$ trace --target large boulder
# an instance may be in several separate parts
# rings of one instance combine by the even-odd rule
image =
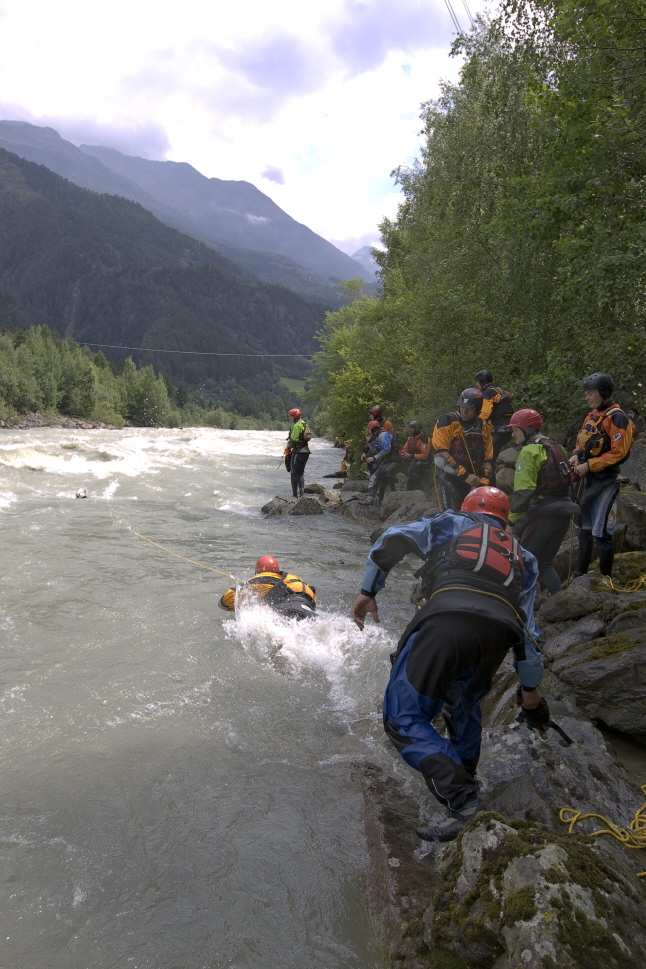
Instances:
[[[634,442],[633,449],[628,459],[621,467],[621,472],[622,476],[627,478],[640,491],[646,491],[646,440],[640,439]]]
[[[563,657],[553,662],[552,671],[571,691],[579,708],[589,717],[630,736],[642,743],[646,743],[646,627],[616,633],[595,641],[572,646]]]
[[[342,487],[341,489],[342,493],[347,492],[364,493],[368,491],[370,480],[366,478],[358,479],[351,478],[353,479],[347,479],[342,483]]]
[[[646,943],[646,921],[643,892],[627,865],[601,847],[592,847],[562,831],[557,834],[539,823],[510,821],[485,813],[442,856],[439,870],[444,882],[421,918],[426,955],[431,957],[424,965],[481,969],[545,969],[549,966],[588,969],[597,965],[609,969],[639,969]],[[411,960],[407,965],[422,965]]]
[[[543,647],[543,654],[548,659],[553,660],[564,654],[573,646],[580,643],[585,643],[603,636],[606,629],[606,624],[600,617],[588,617],[577,622],[565,631],[547,640]]]
[[[580,618],[601,609],[605,601],[601,597],[573,582],[569,587],[549,597],[539,610],[538,617],[539,624],[544,623],[557,623]]]
[[[625,526],[625,531],[623,537],[624,547],[635,550],[642,550],[646,548],[646,494],[642,492],[623,490],[619,499],[617,519],[620,526]]]
[[[323,505],[316,497],[304,494],[293,506],[288,513],[297,516],[319,515],[324,513]]]
[[[384,498],[381,508],[381,516],[384,520],[389,518],[395,510],[417,504],[423,504],[427,507],[437,507],[436,501],[429,499],[423,491],[419,490],[414,490],[410,491],[392,491]]]
[[[501,451],[496,461],[497,465],[513,469],[514,468],[519,454],[520,454],[521,446],[511,446]]]
[[[261,511],[268,516],[273,516],[283,514],[287,514],[295,504],[297,500],[296,498],[288,497],[276,496],[261,507]]]
[[[504,467],[496,471],[496,486],[509,495],[513,493],[515,472],[510,468]]]

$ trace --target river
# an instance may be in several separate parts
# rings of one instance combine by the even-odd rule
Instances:
[[[347,618],[365,563],[369,528],[332,516],[263,518],[259,509],[272,495],[290,490],[280,459],[284,434],[196,429],[68,430],[0,431],[0,522],[3,537],[0,669],[0,709],[2,713],[1,906],[0,966],[4,969],[172,969],[338,969],[372,969],[382,964],[365,905],[366,852],[361,802],[350,764],[361,758],[397,765],[380,729],[379,702],[389,669],[388,655],[407,614],[410,583],[395,575],[382,601],[385,623],[360,633]],[[228,579],[180,560],[136,537],[134,531],[206,566],[248,578],[258,555],[269,554],[316,586],[322,617],[310,625],[281,620],[259,606],[234,619],[217,608]],[[339,451],[316,439],[307,471],[316,478],[339,467]],[[87,500],[74,498],[78,488],[87,489]]]

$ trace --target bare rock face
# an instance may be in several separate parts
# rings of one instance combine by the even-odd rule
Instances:
[[[497,461],[497,465],[512,469],[514,469],[519,453],[520,455],[521,446],[512,446],[502,450],[498,456]]]
[[[579,643],[585,643],[603,636],[606,629],[606,623],[598,617],[589,617],[578,621],[567,630],[547,640],[543,648],[544,657],[548,659],[553,660],[563,655],[573,646]]]
[[[421,918],[424,946],[431,965],[484,969],[544,969],[548,967],[638,969],[643,963],[646,928],[643,891],[629,869],[620,860],[602,849],[561,832],[557,834],[538,822],[507,822],[494,814],[481,814],[475,824],[466,830],[444,853],[440,865],[444,883]]]
[[[577,584],[573,583],[565,589],[548,598],[539,611],[538,618],[539,623],[556,623],[581,618],[601,609],[604,601],[596,595]]]
[[[297,499],[289,497],[276,496],[260,508],[262,512],[268,516],[273,516],[283,514],[287,514],[297,501]]]
[[[421,503],[428,507],[430,501],[423,491],[418,490],[412,491],[393,491],[385,497],[382,503],[382,518],[386,519],[396,510],[403,507],[409,507],[415,504]]]
[[[552,671],[573,693],[577,704],[586,715],[628,735],[642,743],[646,743],[646,626],[616,633],[590,643],[582,643],[574,646],[560,659],[553,663]]]
[[[324,513],[323,504],[314,496],[305,494],[298,499],[288,513],[290,515],[298,516],[319,515]]]
[[[363,478],[361,479],[346,479],[342,484],[341,492],[367,493],[369,486],[369,478]]]
[[[513,493],[514,479],[515,473],[513,468],[504,467],[496,471],[496,486],[507,493],[508,495]]]
[[[646,493],[631,491],[622,492],[618,505],[618,523],[626,527],[624,538],[625,545],[629,548],[639,550],[646,548]]]

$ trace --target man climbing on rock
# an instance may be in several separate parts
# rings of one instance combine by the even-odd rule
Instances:
[[[493,448],[490,425],[479,416],[483,401],[482,391],[475,388],[466,388],[459,397],[457,403],[457,412],[448,412],[437,420],[432,437],[432,444],[442,507],[446,509],[458,510],[467,493],[473,488],[491,483]]]
[[[612,398],[614,383],[612,377],[603,371],[586,376],[583,383],[586,401],[592,409],[586,416],[577,438],[577,445],[569,461],[582,484],[579,489],[581,512],[576,576],[587,573],[592,556],[594,538],[599,550],[599,565],[601,574],[611,576],[614,556],[613,539],[616,523],[616,510],[620,487],[618,479],[620,465],[630,456],[635,430],[635,426],[622,409]]]
[[[289,618],[302,619],[315,617],[316,601],[315,589],[302,581],[297,575],[281,571],[278,561],[273,556],[261,556],[256,563],[256,574],[238,590],[238,596],[247,601],[251,599],[260,599],[275,611]],[[220,607],[229,612],[235,611],[236,601],[236,588],[232,587],[225,592],[219,603]]]
[[[483,808],[475,776],[481,745],[481,700],[491,688],[492,678],[511,648],[520,681],[518,696],[522,718],[532,727],[543,730],[549,722],[549,711],[537,688],[543,677],[543,659],[536,643],[540,632],[532,614],[538,573],[536,560],[506,530],[509,508],[507,496],[495,487],[478,487],[467,496],[459,512],[451,511],[388,529],[370,551],[359,595],[352,606],[351,616],[361,630],[368,614],[379,621],[376,597],[392,568],[410,552],[425,560],[418,574],[426,602],[409,623],[392,657],[393,667],[384,698],[383,714],[386,733],[408,765],[421,772],[432,794],[449,809],[447,820],[417,830],[421,839],[441,842],[453,840],[464,826]],[[441,736],[431,722],[442,712],[449,736]]]
[[[389,477],[394,471],[399,460],[398,451],[393,447],[394,435],[384,430],[376,419],[368,424],[365,448],[361,458],[366,464],[371,475],[367,498],[362,500],[362,504],[379,505],[383,498]]]
[[[561,580],[553,565],[554,559],[566,535],[573,517],[579,518],[580,511],[572,496],[572,481],[567,456],[559,444],[541,433],[542,417],[535,409],[526,408],[515,412],[510,419],[510,428],[514,442],[522,447],[515,465],[514,486],[509,520],[523,548],[532,552],[537,559],[540,577],[551,595],[561,590]]]
[[[292,423],[285,450],[285,460],[286,468],[290,472],[293,497],[298,498],[302,496],[305,484],[304,475],[304,470],[311,452],[308,445],[312,436],[308,426],[302,417],[302,411],[298,408],[291,408],[288,413]]]

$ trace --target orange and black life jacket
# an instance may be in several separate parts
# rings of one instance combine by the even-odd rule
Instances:
[[[467,469],[467,473],[475,473],[479,478],[483,474],[485,455],[485,445],[482,428],[483,420],[477,417],[467,429],[460,420],[459,415],[455,414],[456,421],[460,422],[460,434],[453,438],[449,450],[450,455],[454,458],[455,462]]]

